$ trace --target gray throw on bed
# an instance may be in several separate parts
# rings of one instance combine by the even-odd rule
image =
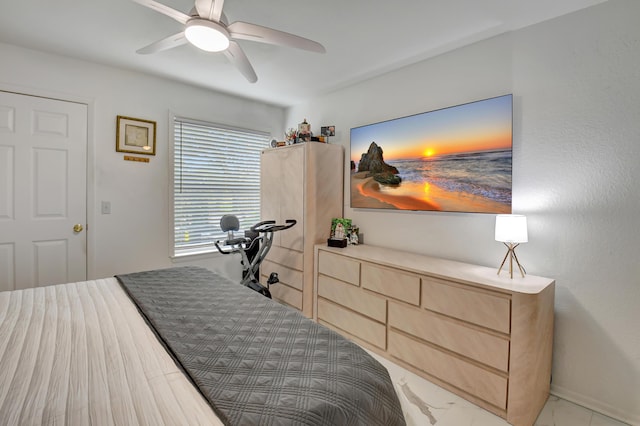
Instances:
[[[116,276],[164,345],[210,403],[218,416],[226,425],[345,425],[388,426],[405,424],[399,401],[386,369],[361,348],[331,330],[310,320],[297,311],[282,305],[204,268],[192,267],[178,267]]]

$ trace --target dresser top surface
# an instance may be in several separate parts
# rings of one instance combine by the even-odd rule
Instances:
[[[500,275],[497,274],[497,269],[434,257],[382,247],[367,245],[348,246],[344,248],[329,247],[325,244],[317,244],[316,249],[339,254],[359,260],[367,261],[388,267],[401,269],[415,273],[451,280],[461,281],[467,283],[485,286],[491,288],[516,293],[535,294],[539,293],[549,286],[554,284],[554,279],[530,275],[526,275],[523,279],[517,269],[514,270],[513,279],[509,277],[508,267],[503,269]]]

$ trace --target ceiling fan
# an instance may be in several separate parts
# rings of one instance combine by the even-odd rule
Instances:
[[[185,26],[183,31],[160,40],[138,50],[138,54],[150,54],[170,49],[184,44],[188,42],[201,49],[210,52],[223,52],[230,62],[236,66],[249,82],[253,83],[257,82],[257,75],[244,52],[236,40],[248,40],[275,45],[286,46],[325,54],[325,48],[317,42],[285,32],[254,24],[239,21],[229,24],[222,10],[225,0],[195,0],[195,7],[187,14],[181,12],[153,0],[132,0],[135,2],[165,15],[177,21]]]

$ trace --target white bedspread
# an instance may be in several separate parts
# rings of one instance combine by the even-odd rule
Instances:
[[[0,423],[14,425],[113,425],[223,425],[204,399],[178,368],[148,327],[115,278],[0,293]]]

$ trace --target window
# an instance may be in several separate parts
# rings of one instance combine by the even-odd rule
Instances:
[[[267,145],[269,138],[267,133],[229,127],[179,118],[175,117],[174,122],[173,187],[173,249],[175,256],[204,253],[215,251],[214,242],[225,237],[219,226],[220,218],[226,214],[234,214],[239,218],[241,229],[248,229],[260,220],[260,153]]]

